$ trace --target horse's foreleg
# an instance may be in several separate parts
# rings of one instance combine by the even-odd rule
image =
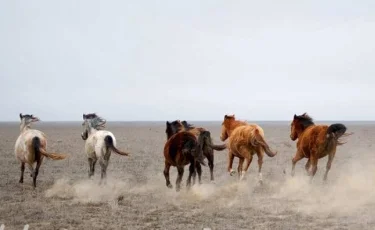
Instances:
[[[170,169],[170,165],[171,166],[168,162],[165,162],[165,167],[163,173],[165,177],[166,182],[166,186],[169,188],[172,188],[173,187],[170,181],[169,173]]]
[[[180,189],[182,179],[184,172],[184,167],[182,166],[177,166],[178,174],[176,181],[176,190],[177,192],[181,190]]]
[[[233,176],[235,173],[236,172],[232,169],[234,157],[233,153],[230,151],[228,153],[228,165],[227,169],[231,176]]]
[[[292,160],[292,167],[291,176],[294,176],[295,174],[295,167],[296,163],[302,159],[303,159],[304,156],[298,152],[297,152],[295,156]]]
[[[196,163],[193,159],[193,162],[192,160],[189,166],[189,173],[186,186],[188,187],[186,188],[190,188],[191,184],[191,178],[193,174],[197,174],[195,172],[195,163]],[[197,164],[199,164],[198,162]],[[194,176],[195,178],[195,175]]]
[[[201,180],[202,170],[201,164],[197,162],[196,165],[196,169],[198,176],[198,180],[199,184],[202,184]]]
[[[21,173],[19,183],[23,183],[24,175],[25,167],[25,163],[21,162]]]
[[[323,180],[325,181],[327,180],[327,176],[329,171],[331,167],[332,162],[334,158],[335,153],[334,155],[334,153],[330,153],[328,156],[328,161],[326,167],[326,169]]]
[[[35,189],[36,187],[36,181],[39,171],[39,169],[41,165],[41,160],[38,160],[37,163],[35,170],[33,174],[33,185]]]

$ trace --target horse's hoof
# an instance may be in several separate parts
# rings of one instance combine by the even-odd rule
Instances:
[[[170,184],[166,186],[169,188],[173,188],[174,187]]]
[[[262,185],[263,185],[263,180],[259,180],[259,184]]]
[[[236,173],[237,172],[233,170],[231,171],[230,172],[230,176],[234,176]]]
[[[19,180],[19,183],[23,183],[23,180]]]

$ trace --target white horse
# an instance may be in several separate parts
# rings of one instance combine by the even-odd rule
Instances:
[[[101,180],[106,179],[106,170],[109,162],[110,156],[112,151],[120,155],[127,156],[130,154],[122,151],[121,151],[116,148],[116,140],[114,136],[110,131],[102,130],[105,126],[106,120],[98,116],[94,113],[88,115],[83,114],[83,118],[84,122],[82,124],[84,132],[80,135],[84,141],[85,139],[85,152],[87,156],[89,165],[89,170],[88,174],[89,178],[94,175],[95,165],[98,159],[101,167]]]
[[[15,152],[16,158],[20,161],[21,165],[21,174],[19,182],[23,184],[23,179],[25,167],[26,163],[31,172],[30,176],[33,177],[33,187],[36,188],[36,179],[38,175],[39,169],[44,157],[46,157],[55,160],[59,160],[64,159],[68,156],[64,154],[48,153],[46,151],[47,144],[46,135],[42,132],[35,129],[31,129],[31,123],[40,121],[39,118],[27,114],[23,116],[20,112],[20,121],[21,119],[20,128],[20,134],[15,144]],[[36,164],[35,171],[33,166],[35,162]]]

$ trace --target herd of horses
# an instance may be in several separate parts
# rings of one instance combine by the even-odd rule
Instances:
[[[169,173],[171,166],[176,167],[178,172],[176,183],[176,191],[180,191],[185,166],[189,164],[189,173],[186,184],[187,189],[196,182],[196,174],[198,174],[198,183],[201,184],[202,166],[206,166],[205,158],[210,169],[210,179],[214,182],[214,151],[228,150],[228,157],[227,170],[231,176],[235,175],[236,171],[232,169],[234,157],[239,158],[237,171],[239,181],[244,179],[255,154],[258,160],[258,172],[259,182],[262,183],[262,168],[264,152],[270,157],[276,156],[277,152],[272,150],[266,142],[263,129],[258,125],[235,119],[235,115],[225,115],[222,123],[220,139],[225,144],[217,145],[212,142],[211,133],[207,129],[200,127],[195,127],[186,121],[177,120],[170,122],[166,122],[166,134],[167,138],[164,148],[164,156],[165,164],[163,173],[165,178],[167,187],[172,188]],[[294,176],[295,166],[298,161],[304,158],[309,159],[304,167],[312,180],[317,171],[318,159],[328,156],[328,160],[323,180],[326,179],[336,152],[336,146],[344,144],[339,138],[349,135],[345,125],[338,123],[329,125],[316,125],[308,114],[294,115],[291,125],[290,139],[297,142],[297,151],[292,161],[292,171],[290,175]],[[44,157],[54,160],[63,160],[69,155],[47,152],[47,136],[41,131],[31,128],[31,124],[39,121],[39,118],[28,114],[20,114],[20,134],[15,144],[15,154],[21,165],[21,174],[19,182],[23,184],[25,165],[30,169],[34,189],[35,188],[37,176]],[[114,152],[122,156],[128,156],[129,153],[119,150],[116,146],[116,137],[109,131],[105,130],[106,120],[94,113],[83,114],[83,131],[81,136],[85,143],[85,151],[89,166],[88,178],[94,175],[97,160],[101,168],[101,178],[100,183],[105,182],[107,169],[111,153]]]

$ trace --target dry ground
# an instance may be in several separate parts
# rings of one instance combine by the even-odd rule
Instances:
[[[179,193],[166,187],[163,172],[163,160],[162,151],[165,140],[164,123],[108,123],[107,129],[112,131],[116,137],[119,148],[131,152],[131,157],[123,157],[112,153],[108,170],[108,184],[104,187],[98,185],[100,169],[97,164],[95,179],[87,180],[88,163],[83,151],[83,142],[80,137],[81,129],[80,123],[53,123],[41,122],[34,127],[46,132],[49,139],[48,150],[69,153],[71,158],[63,161],[46,160],[41,167],[36,190],[32,189],[32,181],[26,168],[24,185],[18,183],[20,167],[13,154],[13,147],[19,132],[18,123],[0,123],[0,130],[0,224],[5,224],[5,230],[22,229],[25,224],[29,224],[31,229],[202,229],[206,227],[213,229],[375,229],[375,148],[373,144],[375,136],[375,124],[348,124],[348,129],[355,134],[349,138],[347,144],[339,148],[326,184],[321,181],[327,159],[319,160],[317,176],[310,186],[304,171],[305,160],[298,162],[296,170],[296,177],[290,178],[291,160],[295,150],[295,143],[289,139],[289,123],[262,124],[270,146],[278,151],[278,155],[273,158],[265,157],[263,169],[264,185],[257,184],[257,162],[256,157],[251,165],[247,181],[240,183],[226,173],[226,151],[216,152],[215,165],[216,184],[210,184],[208,167],[203,168],[203,185],[194,187],[188,192],[184,189]],[[215,142],[219,144],[220,123],[200,124],[211,131]],[[177,174],[176,169],[172,167],[171,178],[173,185]],[[184,178],[185,185],[188,170],[186,166]],[[237,167],[237,159],[233,165]],[[118,197],[124,198],[118,202]]]

